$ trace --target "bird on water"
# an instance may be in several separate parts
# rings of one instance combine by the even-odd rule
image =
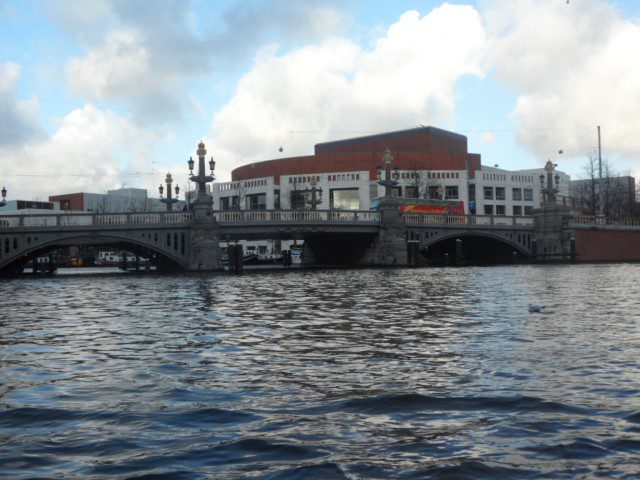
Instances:
[[[533,305],[529,305],[528,307],[529,313],[541,313],[541,312],[545,307],[546,306]]]

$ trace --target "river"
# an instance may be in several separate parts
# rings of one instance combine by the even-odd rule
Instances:
[[[98,273],[0,281],[0,478],[152,478],[156,479],[247,478],[271,479],[482,478],[639,478],[640,469],[640,264],[604,265],[473,267],[463,268],[261,271],[237,275],[177,275]],[[528,313],[528,303],[546,306],[542,313]]]

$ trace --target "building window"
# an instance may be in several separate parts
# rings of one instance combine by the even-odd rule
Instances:
[[[408,186],[406,187],[405,188],[405,194],[406,198],[419,198],[419,187],[415,186]]]
[[[493,199],[493,187],[489,187],[485,186],[484,189],[484,199]]]
[[[439,198],[439,187],[437,186],[429,186],[428,189],[428,195],[430,199],[435,199]]]
[[[525,188],[524,191],[524,201],[533,201],[533,190],[531,189]]]
[[[390,190],[390,195],[393,197],[402,197],[402,187],[398,186],[396,187],[392,187]]]
[[[496,200],[505,200],[505,188],[503,187],[496,187]]]
[[[513,188],[512,191],[512,199],[515,201],[521,201],[522,199],[522,189],[518,188]]]
[[[290,193],[290,208],[294,210],[304,209],[306,205],[306,199],[305,192],[303,191],[292,190]]]
[[[446,198],[449,199],[458,199],[459,197],[458,186],[446,186],[445,189]]]
[[[239,201],[239,197],[237,196],[227,196],[225,197],[220,197],[220,209],[223,210],[231,210],[238,209]]]
[[[378,197],[378,186],[377,184],[373,184],[371,185],[370,186],[370,200],[372,200]]]
[[[484,205],[484,214],[487,215],[493,215],[493,205]]]
[[[506,209],[504,205],[496,205],[496,215],[506,215]]]
[[[261,193],[259,194],[255,194],[247,195],[246,201],[246,205],[248,210],[266,210],[266,193]]]
[[[280,199],[280,190],[276,189],[274,191],[274,209],[279,209],[281,208]]]
[[[356,210],[360,208],[359,188],[352,189],[330,189],[330,209],[347,210]]]
[[[518,206],[513,206],[513,216],[522,216],[522,206],[516,205]]]
[[[525,216],[530,216],[532,215],[532,211],[533,207],[531,206],[525,206],[524,208],[524,212]]]
[[[471,201],[475,201],[476,199],[476,195],[475,184],[469,184],[468,189],[469,200]]]

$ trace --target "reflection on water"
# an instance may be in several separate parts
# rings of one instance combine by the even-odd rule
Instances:
[[[399,270],[339,270],[253,273],[240,276],[168,276],[117,274],[22,279],[0,283],[0,442],[0,476],[15,478],[133,478],[156,473],[156,478],[509,478],[637,477],[640,473],[640,374],[638,362],[640,348],[640,265],[598,265]],[[545,314],[528,314],[528,303],[546,304]]]

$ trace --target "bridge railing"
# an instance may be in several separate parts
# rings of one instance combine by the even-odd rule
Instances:
[[[26,215],[8,215],[0,216],[0,229],[7,228],[57,227],[109,226],[119,226],[153,224],[171,224],[190,223],[192,219],[192,214],[185,212],[145,213],[99,214],[94,213],[68,214]]]
[[[377,222],[381,218],[378,212],[364,211],[316,210],[236,210],[234,211],[220,211],[214,212],[214,218],[221,223],[253,223],[276,222]]]
[[[532,227],[534,224],[532,217],[512,216],[490,216],[468,215],[451,215],[431,214],[407,213],[404,216],[407,223],[427,225],[452,225],[503,226],[526,227]]]
[[[568,227],[590,227],[609,228],[614,229],[619,228],[636,229],[640,229],[640,218],[612,219],[604,217],[588,216],[576,216],[568,218]]]

